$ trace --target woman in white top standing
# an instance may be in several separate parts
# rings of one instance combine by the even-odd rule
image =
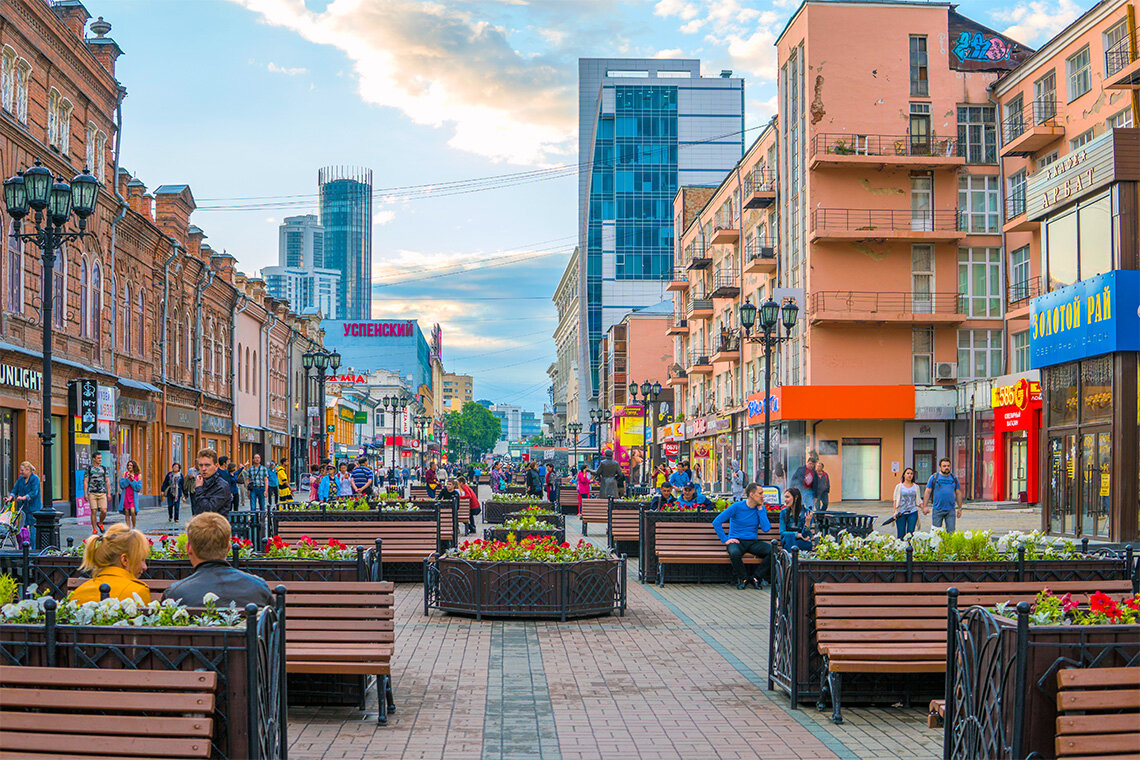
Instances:
[[[898,538],[902,539],[907,535],[914,533],[917,529],[918,507],[921,498],[920,493],[920,488],[915,482],[915,472],[914,468],[906,467],[903,472],[901,483],[896,486],[893,497],[895,511],[894,518]]]

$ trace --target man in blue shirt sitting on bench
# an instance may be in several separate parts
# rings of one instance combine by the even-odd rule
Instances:
[[[745,498],[732,504],[714,518],[713,525],[721,541],[725,544],[737,581],[737,588],[742,590],[747,588],[750,582],[755,588],[760,589],[763,581],[770,576],[772,548],[769,542],[757,538],[761,530],[766,532],[772,529],[763,500],[763,489],[758,483],[748,483],[745,489]],[[747,576],[743,560],[744,554],[752,554],[761,560],[753,578]],[[729,529],[726,536],[723,526],[724,521],[729,521]]]

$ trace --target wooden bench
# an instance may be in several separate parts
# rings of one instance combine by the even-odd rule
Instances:
[[[657,579],[659,587],[665,585],[665,567],[670,564],[711,564],[716,565],[731,564],[725,545],[721,541],[710,521],[696,522],[657,522],[654,527],[654,551],[657,561]],[[764,541],[779,540],[779,532],[777,527],[771,531],[758,533],[758,539]],[[746,564],[758,564],[761,560],[749,554],[743,558]]]
[[[1063,669],[1058,672],[1057,712],[1055,748],[1057,760],[1140,760],[1140,667],[1112,667],[1108,668]]]
[[[817,707],[824,711],[826,697],[830,691],[833,723],[841,724],[841,673],[944,673],[946,669],[947,583],[823,583],[814,584],[818,651],[823,657],[820,698]],[[954,583],[959,592],[958,606],[982,605],[990,608],[1004,602],[1032,601],[1046,584],[1056,594],[1071,593],[1078,603],[1086,603],[1090,594],[1100,589],[1109,594],[1131,592],[1131,581],[1012,582]]]
[[[286,672],[346,675],[375,675],[379,709],[378,722],[383,725],[394,708],[390,664],[394,649],[394,586],[392,582],[289,581],[274,585],[285,587]],[[175,580],[142,578],[154,597],[158,598]],[[68,587],[74,590],[86,578],[69,578]]]
[[[578,502],[578,496],[576,490],[572,487],[568,486],[560,489],[558,496],[558,502],[564,514],[573,514],[577,512]]]
[[[580,515],[582,526],[582,535],[588,535],[588,524],[597,524],[608,525],[609,498],[583,498]]]
[[[640,509],[620,508],[615,504],[610,507],[608,524],[609,536],[609,544],[614,547],[619,541],[630,542],[638,542],[640,538]]]
[[[431,498],[429,494],[426,486],[418,485],[411,485],[410,487],[409,495],[411,500],[427,500]]]
[[[945,717],[945,709],[946,699],[936,699],[929,702],[928,725],[929,728],[937,728],[943,726]]]
[[[107,670],[101,669],[0,666],[0,760],[51,758],[96,760],[100,758],[210,758],[217,673],[206,671]]]
[[[425,557],[439,550],[440,527],[436,519],[403,521],[391,520],[349,521],[279,521],[277,528],[278,534],[285,540],[291,543],[307,536],[320,544],[326,544],[331,537],[350,546],[368,546],[374,544],[376,539],[382,539],[380,561],[388,563],[421,563]]]

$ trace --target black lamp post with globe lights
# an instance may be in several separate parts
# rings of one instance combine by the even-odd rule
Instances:
[[[396,442],[395,444],[397,414],[402,413],[409,403],[409,399],[405,396],[399,395],[393,396],[386,396],[382,398],[381,405],[386,411],[390,411],[392,415],[392,467],[396,466]]]
[[[43,347],[42,354],[42,378],[41,441],[43,452],[41,489],[43,510],[54,511],[52,487],[53,483],[51,408],[52,393],[53,273],[57,252],[60,246],[91,234],[86,230],[87,220],[95,210],[100,183],[86,169],[68,182],[62,177],[52,178],[51,171],[36,160],[33,166],[4,181],[4,194],[7,213],[13,220],[12,237],[34,245],[41,251],[42,277],[41,298]],[[21,232],[21,225],[30,212],[34,212],[33,231]],[[78,222],[78,232],[65,232],[63,228],[73,214]]]
[[[420,467],[423,468],[425,459],[427,424],[431,421],[431,417],[425,414],[420,413],[413,416],[413,422],[416,428],[417,437],[419,441]]]
[[[323,459],[331,454],[326,444],[328,438],[326,428],[327,424],[326,407],[326,372],[330,369],[334,375],[341,365],[341,355],[337,352],[313,351],[302,354],[302,363],[307,379],[309,378],[309,368],[315,368],[317,372],[317,378],[319,386],[319,400],[318,415],[319,423],[317,433],[320,454],[318,459]]]
[[[763,486],[771,483],[770,413],[771,409],[771,352],[773,347],[791,339],[791,333],[797,321],[799,308],[794,298],[785,298],[782,305],[770,298],[758,308],[747,299],[739,308],[739,317],[746,341],[762,344],[764,348],[765,370],[764,415],[764,453]],[[757,323],[757,312],[759,312],[759,325],[760,333],[754,336],[749,335]],[[778,323],[782,323],[785,330],[784,336],[779,336]]]
[[[643,381],[640,386],[636,383],[631,382],[628,387],[631,403],[640,403],[643,407],[643,441],[645,445],[645,452],[642,465],[643,483],[648,484],[650,479],[649,475],[652,468],[653,457],[649,434],[651,407],[656,401],[663,389],[659,381],[651,384],[647,381]],[[639,390],[642,397],[641,401],[637,401]]]
[[[591,420],[592,435],[597,436],[599,455],[602,450],[602,443],[600,433],[600,427],[612,420],[612,411],[608,410],[597,410],[591,409],[589,413]]]
[[[582,428],[582,424],[577,422],[568,423],[566,427],[572,438],[572,461],[571,470],[574,471],[577,469],[577,449],[579,438]]]

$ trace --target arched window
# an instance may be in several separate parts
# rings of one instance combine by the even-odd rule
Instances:
[[[241,344],[239,342],[237,353],[237,363],[238,391],[244,391],[243,367],[242,348]]]
[[[244,380],[246,392],[252,392],[251,387],[250,360],[250,351],[247,346],[245,349],[245,375]]]
[[[123,344],[124,352],[128,354],[131,352],[132,335],[132,331],[131,327],[132,305],[129,283],[124,283],[123,294]]]
[[[215,325],[216,332],[214,345],[216,354],[216,369],[218,376],[219,387],[224,390],[227,386],[227,377],[225,367],[225,360],[223,348],[223,328],[219,325]]]
[[[180,316],[177,310],[175,310],[171,330],[171,346],[170,355],[173,360],[173,363],[170,369],[170,374],[174,374],[173,370],[181,364],[181,339],[180,341],[181,329]]]
[[[140,354],[148,353],[146,347],[144,338],[145,334],[145,312],[144,291],[141,287],[136,295],[137,307],[137,343],[139,347]]]
[[[80,259],[80,270],[79,274],[80,292],[79,321],[80,337],[89,337],[89,292],[88,271],[86,257]]]
[[[91,286],[92,296],[91,312],[92,316],[92,335],[97,351],[101,351],[102,346],[101,342],[102,332],[101,328],[103,301],[101,271],[99,264],[96,260],[92,266]]]
[[[6,306],[8,311],[17,314],[22,314],[24,305],[24,271],[23,242],[15,236],[14,224],[9,228],[7,251],[7,263],[8,269]]]
[[[53,315],[52,320],[55,327],[60,328],[64,327],[66,316],[65,312],[67,300],[66,295],[66,251],[61,247],[58,251],[53,267],[53,290],[52,303]]]

